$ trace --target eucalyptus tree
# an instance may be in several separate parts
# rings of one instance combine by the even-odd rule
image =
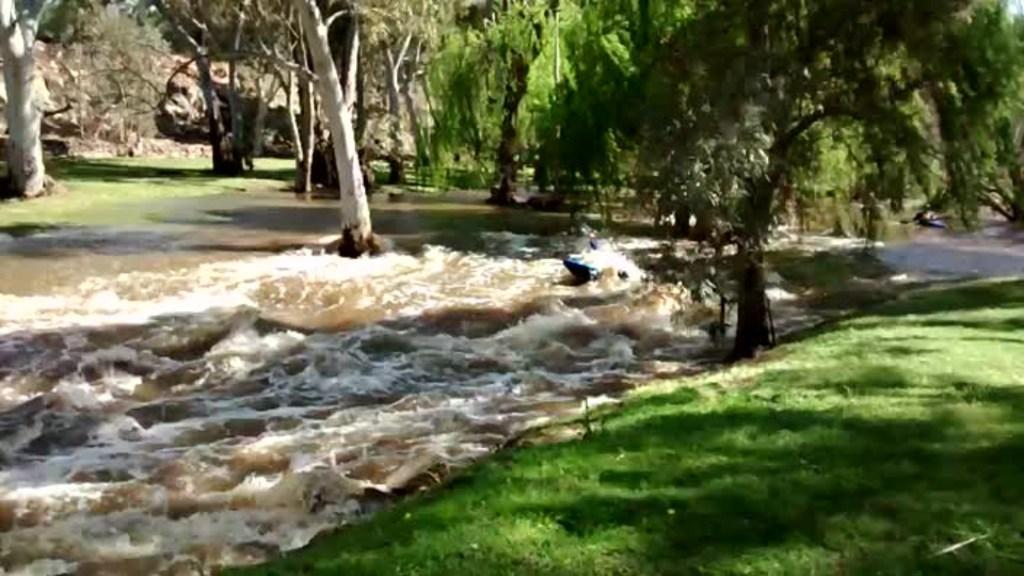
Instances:
[[[338,250],[341,256],[356,257],[377,249],[376,239],[373,234],[369,207],[353,125],[353,102],[355,87],[354,79],[347,81],[343,87],[329,41],[328,30],[333,15],[324,16],[315,0],[292,0],[302,26],[316,77],[316,84],[331,137],[340,195],[340,217],[341,239]],[[349,52],[341,56],[350,68],[356,66],[358,43],[357,36],[347,47]],[[355,7],[347,2],[333,14],[343,14]]]
[[[417,90],[422,90],[426,99],[426,88],[422,80],[432,52],[438,48],[440,37],[453,22],[455,8],[452,3],[423,0],[369,0],[364,3],[365,20],[371,60],[375,60],[381,68],[388,120],[388,150],[386,156],[389,166],[389,183],[398,184],[404,179],[405,135],[411,136],[417,157],[422,158],[426,153],[425,134],[426,130],[417,101]]]
[[[34,50],[40,19],[52,1],[44,0],[0,0],[0,31],[3,35],[1,50],[6,94],[6,116],[8,131],[6,155],[7,175],[5,183],[7,195],[28,198],[39,196],[45,192],[47,180],[42,146],[41,123],[44,112],[34,89],[37,78],[37,71]]]
[[[230,50],[237,51],[241,42],[246,15],[245,5],[233,2],[212,0],[152,0],[153,5],[175,32],[175,37],[189,49],[199,75],[199,83],[204,102],[208,128],[208,139],[211,147],[213,171],[218,174],[237,175],[243,171],[245,156],[243,132],[243,119],[237,83],[237,55],[232,55],[229,76],[229,119],[225,120],[213,75],[213,63],[216,56]],[[225,37],[233,40],[227,48],[219,43]]]

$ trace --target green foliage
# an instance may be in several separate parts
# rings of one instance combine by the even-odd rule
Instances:
[[[440,107],[433,111],[433,129],[430,135],[432,155],[435,159],[460,162],[466,154],[479,166],[492,164],[499,139],[505,85],[518,60],[525,62],[530,71],[545,48],[545,28],[548,18],[547,3],[534,0],[515,0],[508,3],[507,9],[498,10],[478,27],[464,27],[453,30],[444,38],[443,46],[433,60],[429,72],[430,93]],[[523,137],[522,147],[530,149],[533,117],[530,104],[520,110],[518,130]],[[543,90],[550,90],[550,84],[530,81],[525,102],[534,103],[543,98]],[[531,75],[531,81],[539,77]]]
[[[958,575],[1019,573],[1024,550],[1020,526],[1024,518],[1024,382],[1019,371],[1024,288],[1020,282],[978,285],[926,292],[792,343],[759,363],[676,383],[667,390],[641,393],[616,412],[601,417],[591,436],[563,444],[528,448],[500,455],[458,478],[445,491],[408,501],[266,566],[228,572],[234,574],[294,575],[333,574],[749,574]],[[979,539],[949,554],[940,551],[973,538]]]

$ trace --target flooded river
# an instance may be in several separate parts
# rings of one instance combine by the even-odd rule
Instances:
[[[377,199],[375,222],[395,248],[385,256],[357,261],[340,260],[315,247],[335,227],[336,211],[330,203],[300,203],[282,195],[231,195],[153,203],[151,226],[40,229],[25,237],[0,237],[0,574],[196,574],[221,565],[255,562],[306,544],[315,534],[371,513],[391,496],[434,485],[449,472],[487,455],[526,429],[617,397],[651,378],[691,372],[708,352],[708,337],[696,327],[711,314],[693,302],[687,290],[656,275],[573,286],[559,260],[580,247],[563,217],[492,210],[473,199],[397,203]],[[930,274],[944,243],[927,241],[884,252],[891,265]],[[649,269],[667,249],[652,239],[628,238],[619,246],[636,264]],[[675,262],[690,248],[681,245],[667,248]],[[780,308],[790,296],[773,288]],[[992,257],[1012,269],[1020,260]],[[967,247],[961,262],[977,260]],[[780,318],[800,316],[777,308]]]
[[[219,565],[251,562],[306,544],[315,534],[372,511],[384,497],[434,484],[449,471],[486,455],[531,426],[578,412],[584,400],[597,405],[654,376],[691,371],[708,338],[680,318],[694,311],[686,289],[656,281],[614,278],[582,287],[572,285],[559,259],[579,247],[577,237],[559,234],[566,221],[519,213],[510,215],[467,203],[378,206],[378,221],[396,246],[388,255],[356,261],[341,260],[310,245],[333,229],[333,207],[274,199],[211,199],[164,207],[164,216],[146,229],[53,229],[20,238],[0,237],[0,507],[0,571],[15,574],[189,574]],[[653,240],[633,239],[622,246],[638,262],[661,248]]]

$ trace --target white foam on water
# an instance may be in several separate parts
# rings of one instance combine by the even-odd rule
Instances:
[[[0,403],[9,408],[39,396],[51,403],[25,427],[0,431],[0,448],[11,464],[0,471],[0,506],[13,510],[15,529],[0,534],[0,567],[9,570],[59,570],[80,563],[156,557],[201,559],[211,564],[236,561],[252,550],[285,550],[305,545],[314,535],[362,513],[359,497],[368,487],[387,492],[423,478],[434,466],[459,467],[488,455],[521,430],[582,409],[583,397],[591,406],[615,400],[599,387],[609,378],[642,377],[644,363],[695,346],[692,333],[673,324],[672,316],[690,303],[686,291],[613,278],[581,287],[572,286],[555,250],[529,237],[507,235],[486,239],[504,246],[499,257],[427,246],[419,256],[396,254],[350,261],[308,250],[210,263],[159,272],[135,272],[87,280],[73,290],[38,296],[0,295],[0,354],[15,360],[13,371],[0,372]],[[620,252],[615,266],[636,265]],[[633,249],[651,249],[653,244],[638,241]],[[581,298],[592,304],[563,304]]]

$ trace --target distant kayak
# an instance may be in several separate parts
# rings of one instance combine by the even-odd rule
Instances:
[[[913,220],[915,224],[921,227],[939,229],[948,229],[945,219],[931,211],[924,211],[916,214]]]
[[[921,220],[916,223],[922,227],[928,228],[943,229],[947,229],[948,227],[944,220],[936,219],[934,220]]]
[[[577,257],[570,257],[563,260],[563,263],[566,268],[573,276],[577,280],[581,282],[589,282],[598,279],[602,272],[595,266],[588,264]]]

